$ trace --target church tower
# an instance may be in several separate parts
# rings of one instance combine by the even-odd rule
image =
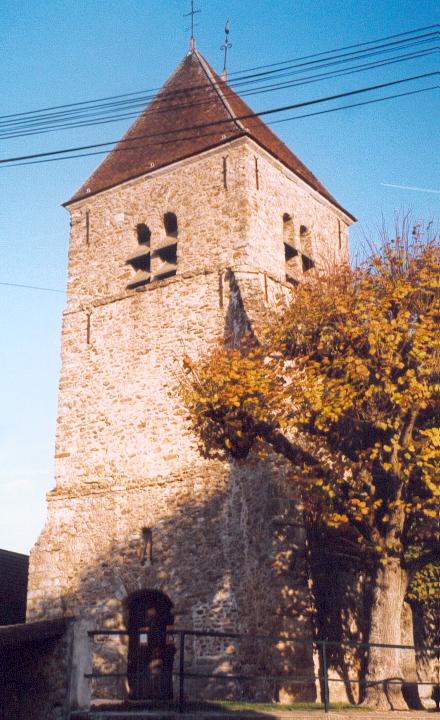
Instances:
[[[48,494],[48,520],[31,554],[28,611],[30,620],[67,615],[86,618],[101,629],[130,627],[132,607],[155,602],[167,602],[176,625],[191,629],[311,637],[310,604],[304,558],[304,535],[299,494],[286,479],[286,467],[275,457],[243,464],[202,457],[179,396],[183,355],[198,356],[224,337],[236,342],[249,329],[258,336],[258,322],[265,310],[281,298],[286,302],[302,276],[324,262],[347,260],[347,228],[355,218],[341,207],[317,179],[208,65],[195,49],[185,57],[162,89],[108,156],[66,205],[71,217],[67,308],[62,323],[62,358],[56,444],[56,488]],[[223,640],[201,638],[191,643],[190,658],[194,666],[222,672],[230,671],[242,650]],[[302,674],[312,658],[309,646],[276,653],[255,645],[239,663]],[[107,651],[107,662],[124,662],[123,640],[113,640]],[[306,698],[314,690],[291,686]]]

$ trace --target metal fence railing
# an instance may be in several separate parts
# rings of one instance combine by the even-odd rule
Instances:
[[[211,684],[217,689],[219,683],[228,684],[230,697],[232,685],[237,684],[241,688],[247,684],[252,696],[245,699],[252,702],[258,694],[255,690],[259,683],[271,684],[309,685],[319,683],[323,705],[326,713],[330,710],[330,683],[343,683],[353,686],[359,686],[362,691],[369,685],[379,684],[387,688],[394,685],[419,687],[431,686],[436,706],[436,712],[440,712],[440,646],[400,645],[346,641],[340,642],[327,639],[300,639],[288,636],[253,635],[171,628],[166,631],[167,640],[163,644],[160,656],[155,664],[154,652],[148,656],[148,641],[141,637],[144,633],[130,633],[126,630],[97,629],[87,632],[91,640],[101,639],[101,643],[117,637],[123,638],[127,656],[124,669],[112,670],[112,661],[108,659],[85,676],[90,681],[106,679],[107,684],[118,679],[126,679],[133,697],[168,700],[173,697],[173,681],[174,677],[179,712],[184,712],[188,698],[187,689],[189,683],[202,682],[202,691],[191,694],[191,700],[213,700],[218,698],[207,698],[206,688]],[[355,677],[331,677],[335,653],[352,652],[361,655],[369,652],[372,647],[415,653],[432,668],[435,663],[435,675],[424,681],[414,677],[382,678],[373,681]],[[309,665],[313,672],[302,675],[285,673],[284,670],[273,673],[257,667],[252,655],[258,642],[268,646],[267,656],[270,665],[275,654],[280,655],[279,646],[288,647],[291,654],[299,647],[303,655],[308,653]],[[223,652],[229,652],[233,659],[231,664],[243,669],[236,672],[205,672],[200,670],[199,653],[193,649],[196,643],[208,644],[217,643],[218,660]],[[314,652],[320,660],[317,674],[312,659]],[[94,655],[104,655],[101,644],[100,654],[95,647]],[[242,694],[238,699],[244,701]],[[146,646],[143,652],[143,640]],[[283,665],[288,664],[288,658]]]

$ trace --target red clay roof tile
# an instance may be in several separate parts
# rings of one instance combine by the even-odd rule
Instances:
[[[198,52],[192,52],[185,57],[153,100],[89,178],[65,205],[69,204],[127,181],[244,136],[251,138],[333,204],[354,219],[333,197],[312,173],[268,127],[256,116],[248,117],[252,112],[248,105],[221,79]]]

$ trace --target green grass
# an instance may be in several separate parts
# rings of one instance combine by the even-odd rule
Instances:
[[[324,704],[320,703],[313,703],[301,702],[288,704],[243,702],[235,701],[228,701],[218,700],[220,701],[198,702],[188,702],[186,708],[189,712],[214,710],[221,711],[232,711],[241,712],[245,711],[264,712],[291,712],[297,710],[305,710],[316,711],[324,709]],[[330,703],[330,710],[357,710],[361,712],[367,708],[354,706],[347,703]]]
[[[264,703],[241,701],[216,700],[210,701],[194,701],[188,700],[185,705],[185,712],[189,712],[193,713],[200,712],[231,713],[231,711],[237,713],[268,713],[291,712],[299,710],[316,711],[323,710],[325,706],[321,703],[314,703],[300,702],[288,704]],[[178,706],[176,701],[168,703],[157,701],[153,702],[143,701],[131,701],[122,703],[120,707],[141,709],[158,710],[177,710]],[[345,710],[362,712],[369,709],[367,708],[354,706],[347,703],[330,703],[330,709],[343,712]],[[111,709],[116,710],[114,704]]]

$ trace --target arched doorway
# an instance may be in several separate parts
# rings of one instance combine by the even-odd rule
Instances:
[[[172,613],[173,603],[162,591],[146,589],[134,592],[127,599],[128,620],[127,625],[129,636],[127,674],[130,693],[130,697],[134,699],[172,699],[173,694],[172,675],[175,648],[172,635],[167,635],[167,629],[173,625],[174,619]]]

